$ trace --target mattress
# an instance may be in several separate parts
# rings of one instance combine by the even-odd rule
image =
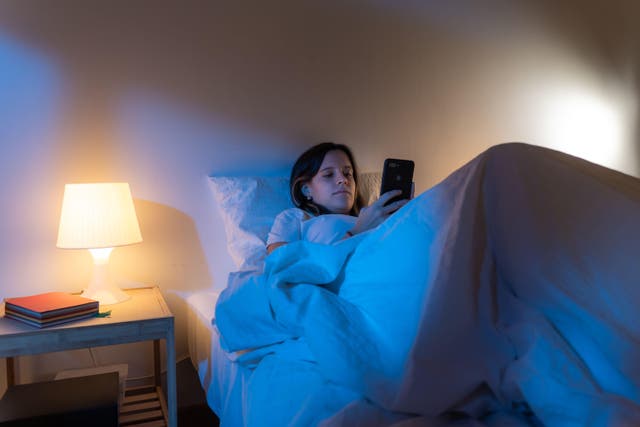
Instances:
[[[188,351],[195,368],[198,368],[202,363],[204,368],[212,350],[212,343],[218,343],[218,335],[217,330],[212,323],[215,311],[215,305],[219,294],[212,291],[202,291],[191,294],[185,299],[188,308],[187,315]]]
[[[219,334],[214,322],[215,306],[219,294],[212,291],[200,291],[189,295],[185,299],[188,308],[187,313],[188,348],[191,360],[198,374],[202,387],[206,394],[208,404],[218,416],[233,425],[233,420],[241,420],[242,414],[242,395],[248,372],[230,359],[220,345]]]

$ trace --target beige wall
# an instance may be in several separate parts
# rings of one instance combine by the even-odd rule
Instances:
[[[207,174],[285,174],[298,153],[313,142],[331,139],[352,145],[363,170],[377,170],[386,156],[414,158],[418,191],[426,189],[490,145],[515,140],[562,149],[634,175],[639,175],[637,105],[640,32],[636,23],[639,11],[632,1],[612,1],[603,9],[600,1],[448,1],[441,2],[362,0],[308,1],[57,1],[13,0],[0,2],[0,193],[2,217],[0,224],[0,298],[55,289],[77,291],[85,285],[91,272],[91,256],[81,251],[65,251],[54,248],[64,182],[127,181],[131,186],[145,243],[113,251],[113,272],[119,280],[158,284],[167,296],[183,332],[185,315],[177,293],[212,287],[222,289],[231,262],[220,242],[225,238],[205,182]],[[22,360],[23,378],[42,377],[55,366],[86,362],[86,355],[70,354]],[[184,333],[178,337],[178,354],[185,354]],[[105,362],[118,357],[104,353]]]

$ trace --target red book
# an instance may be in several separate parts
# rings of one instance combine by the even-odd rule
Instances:
[[[5,299],[5,308],[10,311],[23,314],[36,319],[45,319],[72,313],[79,313],[91,309],[97,310],[99,305],[98,301],[77,295],[61,292],[49,292],[30,296],[11,298]]]

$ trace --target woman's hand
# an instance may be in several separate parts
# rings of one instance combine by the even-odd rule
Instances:
[[[385,206],[386,203],[391,199],[401,194],[401,190],[393,190],[383,194],[378,200],[369,206],[362,208],[355,225],[350,231],[353,234],[357,234],[371,229],[376,227],[383,222],[394,212],[410,201],[408,199],[404,199],[396,201]]]
[[[273,251],[279,247],[283,246],[287,244],[287,242],[277,242],[267,245],[266,249],[267,255],[271,254]]]

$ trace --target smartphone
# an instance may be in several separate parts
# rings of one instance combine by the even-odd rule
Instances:
[[[402,194],[391,199],[387,204],[403,199],[410,199],[412,194],[413,177],[414,167],[414,162],[410,160],[394,159],[389,158],[384,161],[382,177],[381,189],[380,193],[381,195],[389,191],[398,189],[402,191]]]

